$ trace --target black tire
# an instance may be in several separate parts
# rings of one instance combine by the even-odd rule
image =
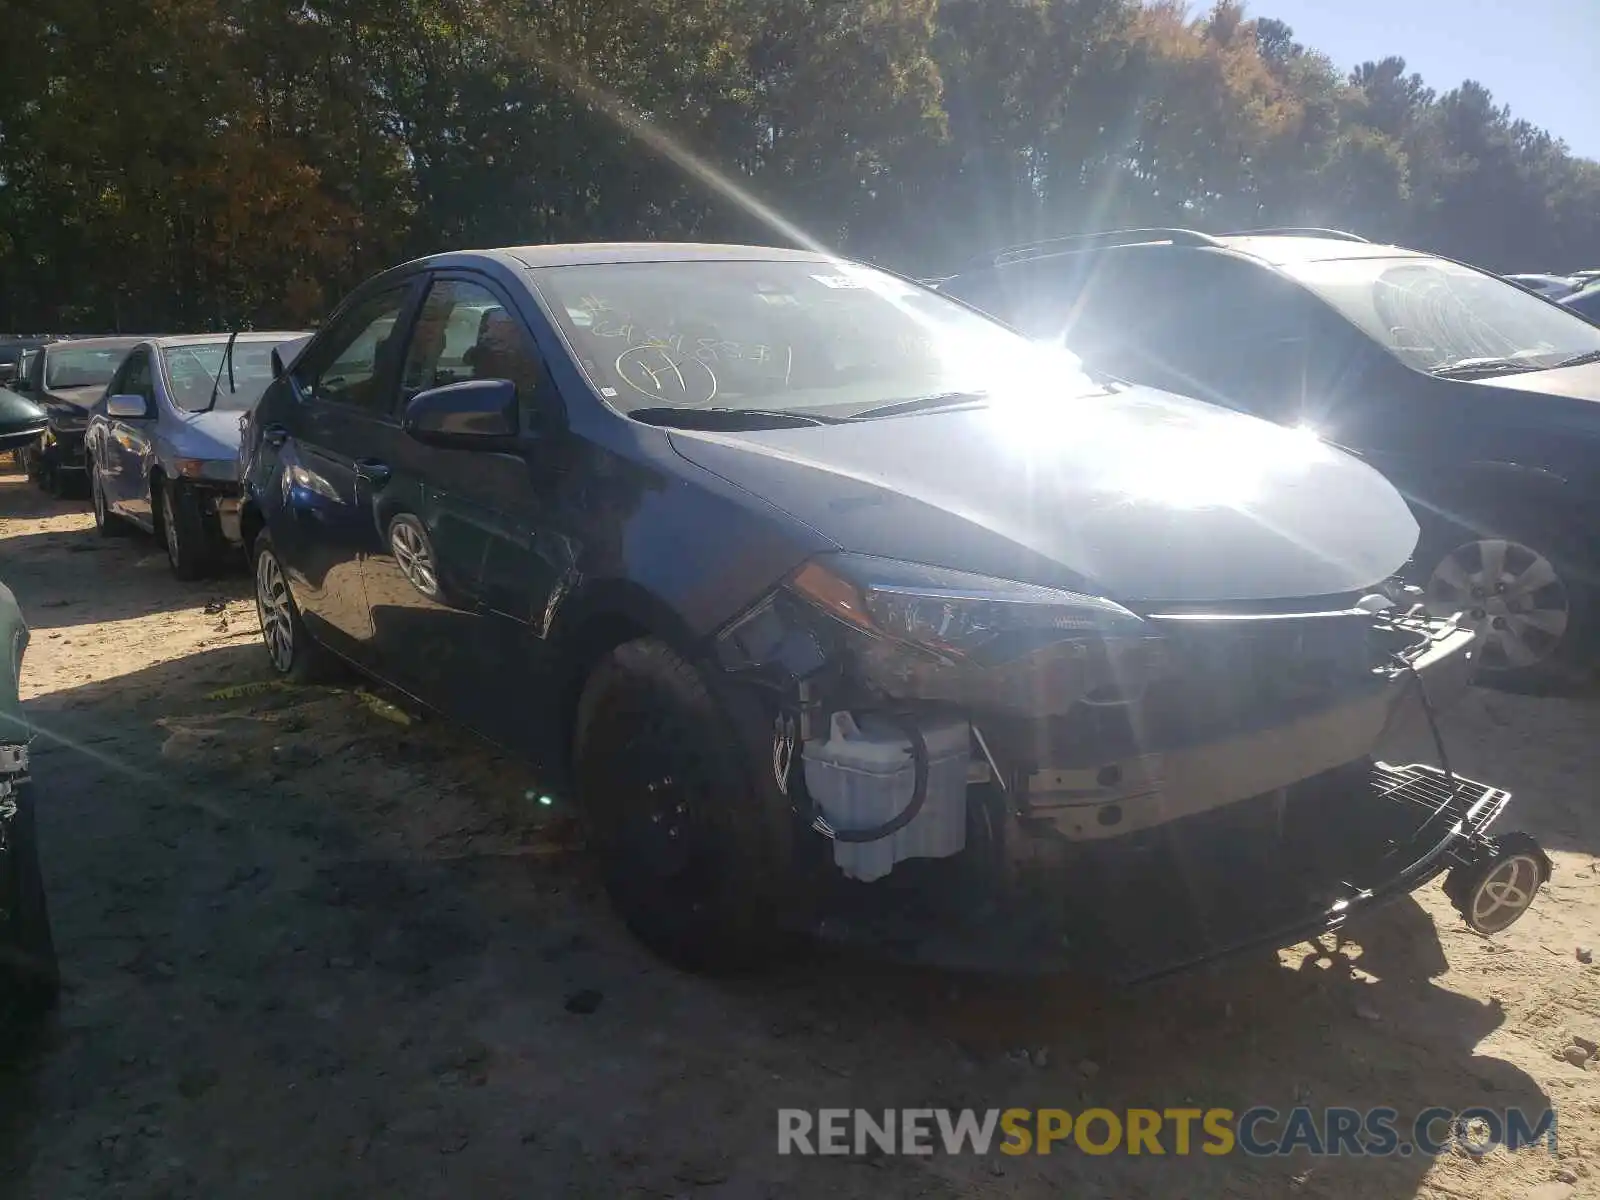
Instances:
[[[38,461],[32,477],[40,490],[52,498],[59,498],[61,494],[59,476],[52,455],[47,451],[43,451],[38,454]]]
[[[1554,511],[1530,512],[1513,511],[1487,517],[1472,530],[1439,529],[1432,532],[1417,553],[1417,582],[1427,590],[1430,604],[1438,613],[1451,606],[1448,592],[1439,601],[1429,582],[1451,562],[1470,575],[1484,564],[1481,549],[1484,543],[1506,543],[1501,574],[1515,576],[1533,562],[1529,554],[1543,558],[1554,569],[1555,583],[1533,590],[1530,602],[1543,612],[1555,607],[1564,607],[1565,624],[1558,637],[1525,625],[1518,640],[1540,654],[1536,662],[1519,662],[1501,643],[1504,629],[1494,622],[1508,620],[1484,608],[1468,609],[1466,621],[1485,629],[1486,641],[1479,660],[1479,681],[1510,690],[1537,692],[1569,689],[1591,678],[1600,591],[1600,558]]]
[[[180,580],[191,581],[204,578],[214,570],[216,561],[216,537],[194,494],[173,479],[161,478],[158,491],[159,517],[157,525],[174,576]]]
[[[574,738],[574,777],[611,900],[634,935],[664,959],[687,970],[710,973],[747,970],[770,961],[787,943],[778,933],[778,915],[790,869],[787,810],[758,767],[750,737],[719,703],[696,668],[659,640],[643,639],[618,646],[592,672],[579,701]]]
[[[298,684],[313,684],[337,677],[340,673],[340,661],[311,638],[287,584],[287,576],[278,560],[269,534],[263,529],[251,545],[250,552],[257,610],[269,662],[277,678]]]
[[[132,532],[132,527],[122,518],[110,511],[94,461],[89,459],[87,468],[96,529],[99,535],[107,538],[124,536]]]
[[[6,851],[0,865],[0,931],[0,1010],[30,1017],[52,1008],[59,995],[59,970],[40,867],[32,783],[17,786],[9,800],[16,804],[16,812],[6,833]]]
[[[15,451],[14,456],[18,466],[23,472],[28,480],[37,482],[40,468],[40,442],[36,439]]]

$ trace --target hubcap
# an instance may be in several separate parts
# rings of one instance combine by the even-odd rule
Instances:
[[[1426,587],[1426,607],[1432,615],[1449,618],[1461,614],[1462,623],[1484,634],[1482,665],[1489,669],[1505,670],[1533,666],[1553,655],[1565,634],[1569,619],[1569,597],[1556,569],[1548,558],[1524,544],[1506,539],[1489,539],[1466,543],[1447,554],[1435,569]]]
[[[1485,877],[1471,899],[1471,925],[1483,933],[1497,933],[1513,924],[1530,906],[1543,880],[1539,863],[1530,856],[1518,854],[1504,859]]]
[[[279,673],[287,673],[293,665],[294,649],[291,601],[286,581],[280,566],[270,552],[264,551],[259,555],[256,573],[256,594],[258,613],[264,641],[271,661]]]
[[[401,572],[418,591],[431,599],[438,596],[438,584],[430,547],[423,531],[408,520],[399,519],[391,527],[391,547]]]

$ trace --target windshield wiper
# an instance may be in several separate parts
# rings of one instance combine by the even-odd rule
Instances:
[[[987,401],[989,397],[986,392],[946,392],[894,402],[869,408],[852,414],[849,420],[866,420],[918,412],[926,412],[971,407]]]
[[[1491,376],[1534,371],[1542,368],[1537,364],[1531,364],[1524,359],[1486,356],[1467,358],[1433,367],[1428,370],[1429,375],[1442,378],[1470,378],[1476,376]]]
[[[1556,369],[1584,365],[1600,361],[1600,349],[1579,354],[1554,364],[1550,369]]]
[[[685,408],[662,406],[630,410],[627,415],[636,420],[659,426],[720,431],[733,431],[817,426],[843,423],[843,418],[796,411],[724,408]]]

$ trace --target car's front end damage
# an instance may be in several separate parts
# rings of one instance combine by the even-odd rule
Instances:
[[[1086,967],[1122,980],[1149,978],[1252,945],[1283,945],[1342,925],[1353,914],[1450,872],[1447,890],[1471,925],[1493,934],[1522,914],[1549,873],[1548,859],[1525,836],[1489,837],[1509,794],[1452,772],[1436,718],[1471,682],[1479,636],[1454,622],[1428,617],[1397,584],[1312,600],[1138,605],[1139,612],[1102,598],[854,555],[820,555],[718,636],[720,667],[779,696],[773,767],[813,853],[805,923],[824,937],[947,965],[1018,972]]]

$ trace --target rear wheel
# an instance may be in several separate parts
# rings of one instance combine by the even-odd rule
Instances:
[[[779,903],[789,865],[784,853],[786,813],[763,786],[748,744],[695,667],[658,640],[644,639],[617,647],[592,673],[579,704],[574,750],[575,777],[612,902],[635,935],[666,960],[693,971],[719,972],[750,968],[771,957],[784,944],[776,932]]]
[[[1423,582],[1427,609],[1436,616],[1461,615],[1461,621],[1485,636],[1479,664],[1486,680],[1514,686],[1543,686],[1573,682],[1585,675],[1597,596],[1595,558],[1553,518],[1499,519],[1487,525],[1488,532],[1463,537],[1435,539],[1426,560],[1428,573]]]
[[[31,783],[18,786],[1,804],[16,804],[0,857],[0,1012],[7,1008],[22,1015],[34,1015],[53,1006],[59,994],[59,971],[41,872]]]
[[[215,560],[215,540],[194,494],[173,480],[164,478],[160,482],[160,530],[171,569],[178,579],[188,581],[204,578],[211,570]]]
[[[269,535],[263,530],[252,545],[257,612],[269,660],[276,675],[290,682],[304,684],[318,682],[337,674],[336,660],[309,635],[289,587],[287,577]]]

